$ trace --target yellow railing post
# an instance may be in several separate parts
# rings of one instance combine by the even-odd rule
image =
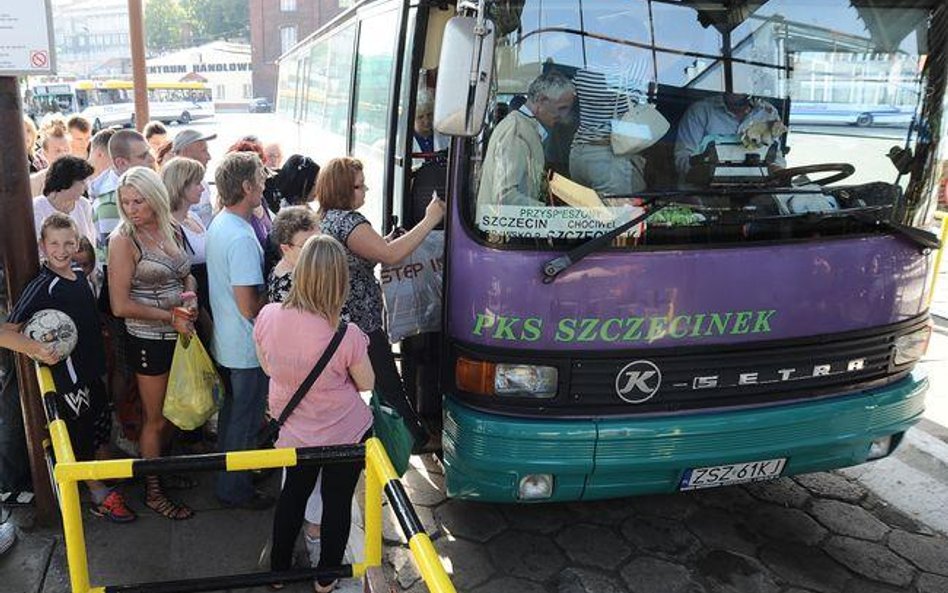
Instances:
[[[940,265],[945,248],[946,237],[948,237],[948,216],[938,212],[935,219],[941,219],[939,237],[941,242],[941,246],[936,252],[933,266],[934,270],[932,276],[929,288],[926,305],[930,306],[933,298],[939,274]]]
[[[55,474],[50,478],[56,480],[60,495],[60,507],[72,593],[89,593],[90,587],[88,564],[77,481],[71,477],[61,478]],[[55,418],[48,426],[55,457],[55,463],[75,463],[75,458],[64,421]],[[44,366],[36,365],[36,372],[41,394],[54,392],[55,388],[50,369]]]
[[[380,566],[382,561],[382,482],[374,456],[369,455],[367,446],[365,482],[365,555],[364,562],[366,567]]]

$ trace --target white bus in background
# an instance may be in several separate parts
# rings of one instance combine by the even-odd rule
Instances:
[[[133,125],[135,116],[133,81],[117,80],[102,81],[88,81],[45,83],[31,86],[25,101],[26,112],[38,121],[48,113],[60,113],[64,115],[79,113],[90,121],[96,131],[104,127]],[[148,82],[149,118],[169,124],[173,122],[187,124],[192,121],[213,117],[215,113],[212,91],[206,84],[194,82]]]

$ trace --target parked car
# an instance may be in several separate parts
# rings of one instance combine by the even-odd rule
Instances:
[[[273,111],[273,106],[270,100],[265,97],[258,97],[252,99],[248,105],[248,111],[252,113],[268,113]]]

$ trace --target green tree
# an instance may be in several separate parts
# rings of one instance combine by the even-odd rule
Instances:
[[[191,25],[194,43],[203,43],[223,39],[249,39],[249,13],[248,2],[231,0],[181,0],[183,8]]]
[[[146,3],[144,13],[144,23],[146,39],[146,46],[149,52],[161,52],[182,47],[184,41],[182,33],[184,24],[187,18],[187,13],[179,0],[151,0]]]

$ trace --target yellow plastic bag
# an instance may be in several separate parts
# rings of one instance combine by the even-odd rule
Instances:
[[[217,409],[217,402],[223,394],[223,384],[212,362],[200,340],[195,336],[188,337],[179,335],[174,354],[169,376],[163,409],[163,416],[182,430],[192,430],[202,426]]]

